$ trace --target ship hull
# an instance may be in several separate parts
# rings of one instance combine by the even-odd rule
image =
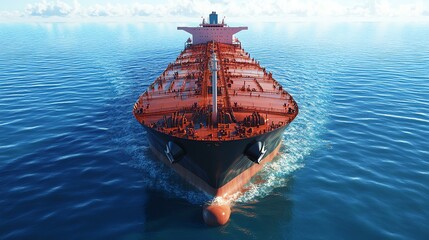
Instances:
[[[204,221],[210,225],[224,225],[228,220],[231,213],[229,203],[235,199],[255,174],[262,169],[265,164],[273,160],[279,151],[284,131],[298,114],[298,105],[290,94],[273,78],[273,74],[269,72],[256,60],[241,48],[241,43],[232,35],[248,27],[230,27],[223,23],[218,24],[216,11],[210,14],[210,24],[203,23],[198,27],[178,27],[192,34],[192,38],[186,41],[184,50],[178,56],[138,99],[133,108],[134,117],[145,128],[151,148],[157,157],[164,162],[190,183],[217,198],[202,210]],[[232,199],[227,195],[233,195]]]
[[[145,126],[148,134],[148,139],[152,150],[159,159],[172,168],[181,176],[191,184],[213,196],[223,196],[241,191],[244,185],[262,168],[265,163],[272,161],[278,153],[281,143],[283,133],[287,125],[270,132],[253,137],[227,141],[205,141],[179,138],[159,132],[151,128]],[[257,142],[264,142],[266,147],[266,152],[263,159],[258,163],[251,161],[244,153],[248,147]],[[178,162],[174,163],[170,162],[165,152],[168,142],[173,142],[182,148],[185,154]]]

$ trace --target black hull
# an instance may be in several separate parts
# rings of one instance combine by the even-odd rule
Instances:
[[[237,176],[251,167],[256,163],[250,160],[244,153],[251,145],[259,141],[265,143],[266,153],[264,156],[268,156],[278,147],[281,142],[283,133],[287,125],[281,127],[267,133],[252,137],[227,141],[206,141],[178,138],[155,130],[143,125],[147,131],[150,145],[159,154],[158,157],[164,157],[167,143],[172,141],[183,149],[185,154],[178,162],[168,164],[178,164],[201,179],[211,187],[215,189],[219,189]],[[265,159],[260,163],[262,164]]]

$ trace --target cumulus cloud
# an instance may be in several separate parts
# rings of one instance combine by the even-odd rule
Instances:
[[[25,11],[26,14],[32,16],[42,16],[46,17],[55,16],[62,16],[60,17],[72,15],[71,14],[75,11],[76,11],[76,6],[72,6],[64,2],[60,1],[52,2],[47,2],[46,0],[40,1],[42,2],[27,5],[27,7]],[[76,0],[74,4],[79,4]]]
[[[87,5],[83,6],[78,0],[71,1],[61,0],[52,1],[48,0],[43,0],[37,3],[27,5],[27,7],[21,15],[25,16],[52,17],[61,17],[65,18],[76,17],[151,17],[160,20],[167,20],[177,16],[194,18],[207,15],[211,10],[216,10],[224,16],[231,18],[243,18],[247,20],[270,18],[282,19],[286,20],[292,18],[333,17],[333,18],[342,17],[370,18],[372,17],[393,18],[404,17],[411,18],[415,17],[425,18],[429,18],[429,1],[415,0],[411,2],[403,0],[351,0],[347,2],[336,0],[319,1],[315,0],[243,0],[233,1],[193,0],[188,0],[168,1],[164,3],[144,3],[114,4],[110,3]]]

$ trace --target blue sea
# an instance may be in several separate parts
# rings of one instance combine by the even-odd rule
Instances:
[[[177,25],[196,25],[188,23],[0,23],[0,239],[328,239],[429,239],[429,23],[291,23],[252,23],[248,30],[237,34],[244,49],[260,62],[295,98],[300,108],[300,114],[284,134],[280,155],[263,169],[248,186],[249,190],[234,203],[231,221],[225,226],[214,228],[205,226],[202,220],[202,206],[210,197],[185,182],[169,168],[156,160],[149,148],[145,132],[132,115],[133,104],[140,95],[180,53],[189,34],[176,30]]]

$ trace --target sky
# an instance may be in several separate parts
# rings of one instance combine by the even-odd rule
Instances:
[[[333,19],[367,21],[376,20],[394,20],[429,21],[429,0],[303,0],[222,0],[218,1],[210,0],[159,0],[153,1],[143,0],[15,0],[0,0],[0,22],[17,20],[28,21],[40,20],[47,21],[61,21],[66,20],[77,21],[99,19],[130,19],[164,21],[170,21],[205,17],[213,10],[217,11],[221,17],[226,16],[230,19],[243,19],[253,21],[284,21],[302,19]]]

